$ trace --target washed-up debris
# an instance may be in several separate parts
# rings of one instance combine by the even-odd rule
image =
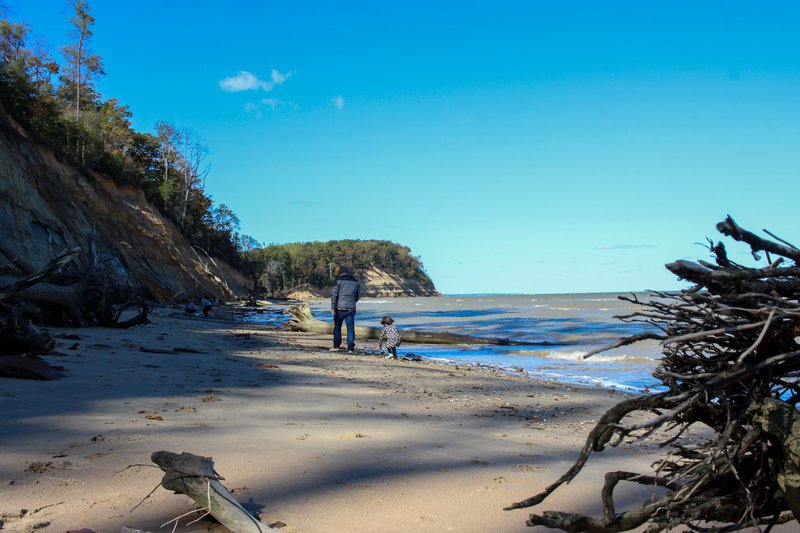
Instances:
[[[16,355],[8,355],[4,356],[0,356],[0,376],[36,380],[54,380],[64,377],[63,369],[51,365],[36,356]]]
[[[227,528],[238,533],[259,533],[276,530],[264,524],[244,508],[221,483],[224,478],[215,471],[212,458],[200,456],[185,452],[178,454],[166,451],[156,451],[151,456],[151,460],[165,472],[160,485],[178,494],[187,495],[200,505],[205,513],[211,515]]]

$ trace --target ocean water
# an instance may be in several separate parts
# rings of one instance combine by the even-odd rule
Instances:
[[[455,364],[477,364],[495,366],[511,372],[525,372],[532,377],[566,383],[590,385],[634,392],[645,392],[657,387],[658,382],[651,376],[661,354],[657,342],[646,341],[583,359],[583,355],[594,348],[610,344],[623,337],[648,331],[648,325],[625,323],[614,317],[635,312],[636,306],[618,299],[618,294],[598,294],[524,295],[457,295],[416,298],[366,299],[359,301],[356,324],[380,327],[381,316],[392,315],[401,333],[404,328],[444,331],[530,342],[529,346],[440,345],[402,344],[399,354],[412,352],[427,358]],[[314,316],[321,320],[331,321],[329,300],[309,301]],[[376,341],[361,341],[357,340],[357,347],[372,349]],[[638,294],[640,299],[647,299],[647,294]],[[536,345],[548,341],[550,346]]]

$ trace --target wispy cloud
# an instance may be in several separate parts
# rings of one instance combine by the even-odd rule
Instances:
[[[262,111],[264,107],[269,107],[274,112],[283,107],[296,108],[297,106],[293,102],[272,98],[263,98],[256,102],[247,102],[244,106],[245,111],[255,114],[258,119],[263,117]]]
[[[266,81],[260,79],[255,75],[247,71],[240,71],[234,76],[227,77],[217,83],[223,91],[230,92],[237,92],[253,90],[259,90],[268,91],[272,90],[275,86],[283,84],[293,73],[290,71],[284,74],[274,69],[271,72],[270,80]]]
[[[265,98],[260,101],[261,104],[269,107],[275,110],[280,107],[284,106],[289,105],[289,103],[275,98]]]
[[[601,250],[617,250],[634,249],[657,248],[657,245],[645,244],[618,244],[614,245],[598,245],[594,247],[594,249]]]
[[[345,102],[343,96],[339,95],[337,95],[331,99],[332,102],[337,109],[342,110],[345,104]]]

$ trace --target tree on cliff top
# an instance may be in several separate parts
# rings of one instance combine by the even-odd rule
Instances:
[[[100,55],[92,54],[89,46],[93,32],[92,28],[95,22],[94,17],[90,14],[88,3],[84,0],[70,0],[69,5],[73,13],[69,21],[72,26],[70,34],[73,42],[61,49],[66,63],[61,79],[59,94],[66,100],[74,103],[75,120],[80,120],[81,106],[94,104],[98,100],[99,96],[94,89],[94,80],[104,73]]]
[[[722,242],[708,241],[715,263],[680,261],[667,265],[668,270],[695,285],[679,293],[655,293],[653,299],[641,303],[636,297],[622,298],[642,305],[642,310],[620,319],[650,324],[660,332],[633,336],[588,355],[648,338],[660,340],[664,355],[654,375],[661,383],[660,392],[628,399],[610,409],[591,431],[576,463],[559,479],[542,492],[506,509],[526,508],[542,503],[556,488],[572,480],[583,467],[591,453],[603,451],[604,447],[654,437],[673,450],[654,463],[652,473],[608,472],[602,492],[603,518],[596,518],[568,512],[547,511],[530,515],[527,525],[542,525],[570,532],[611,533],[649,524],[648,532],[668,530],[683,524],[700,531],[735,531],[745,527],[771,526],[800,517],[800,364],[800,249],[765,231],[776,240],[768,240],[742,229],[729,217],[716,227],[723,234],[748,245],[754,258],[766,257],[766,266],[746,267],[730,259]],[[620,512],[615,509],[614,489],[621,480],[647,486],[652,497],[637,507]],[[691,441],[684,438],[693,429],[699,429],[698,435],[712,435]],[[647,414],[645,421],[628,421],[633,413]]]

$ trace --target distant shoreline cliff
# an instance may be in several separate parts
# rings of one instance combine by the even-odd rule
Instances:
[[[335,241],[296,243],[271,245],[250,252],[250,258],[257,267],[258,288],[267,296],[301,299],[329,298],[339,267],[346,267],[357,274],[367,297],[407,297],[440,295],[432,281],[425,271],[420,258],[412,254],[410,248],[389,241],[377,240],[339,240]]]
[[[358,275],[365,292],[366,297],[377,298],[410,297],[442,296],[432,285],[423,284],[416,280],[405,279],[397,275],[374,268],[370,269]],[[290,290],[281,296],[291,299],[304,300],[330,298],[333,285],[321,288],[313,287],[308,284],[303,284]]]

